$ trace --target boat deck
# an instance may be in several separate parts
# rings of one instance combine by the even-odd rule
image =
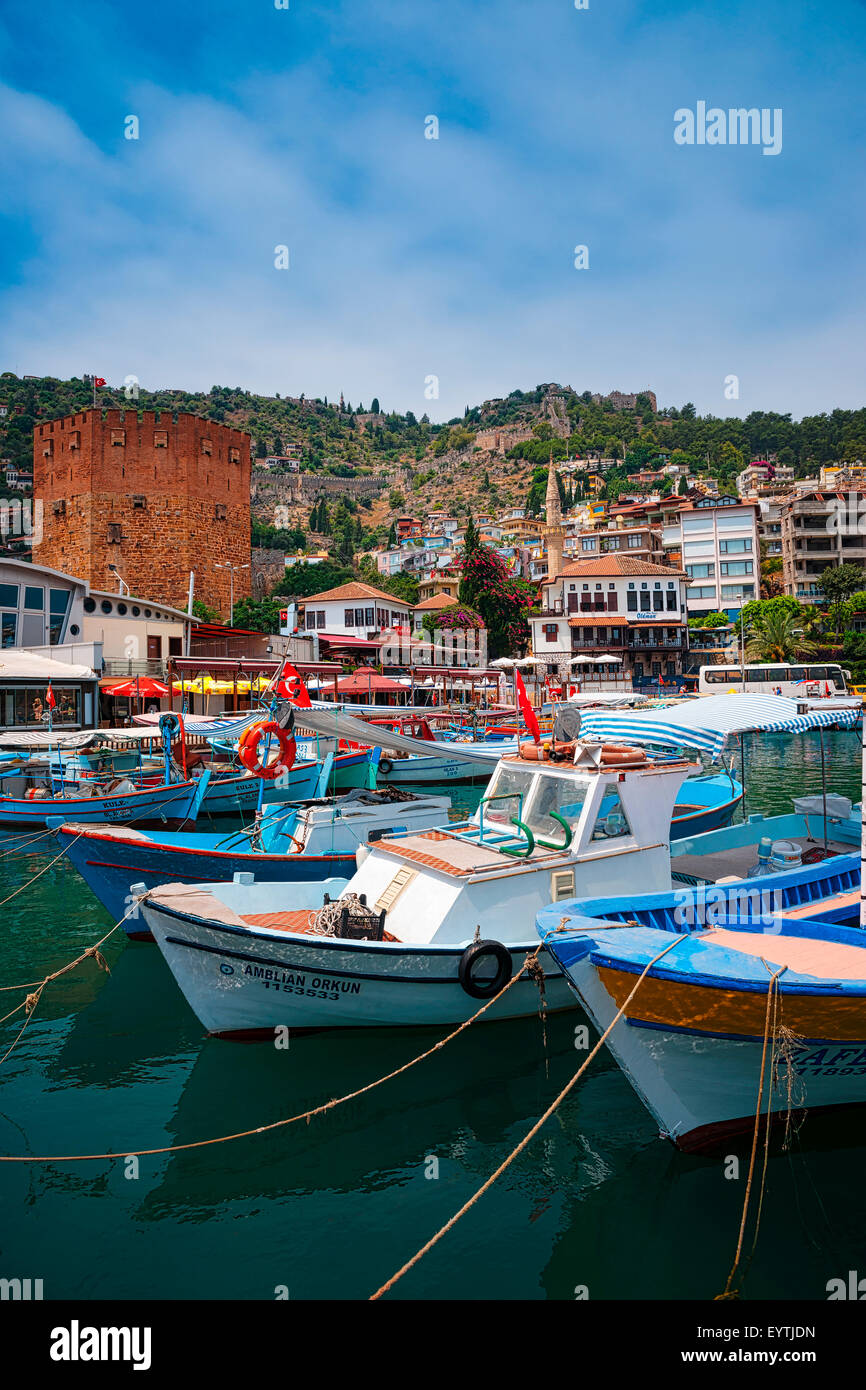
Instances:
[[[716,883],[728,877],[746,878],[757,859],[757,844],[745,844],[698,855],[682,854],[671,855],[671,873],[683,873],[704,881]],[[789,842],[799,845],[804,854],[809,850],[823,847],[823,841],[817,841],[808,837],[786,837]],[[828,849],[835,854],[850,854],[857,848],[850,843],[828,839]]]
[[[454,877],[468,876],[477,872],[500,870],[523,863],[536,863],[539,859],[560,857],[565,851],[536,847],[528,857],[508,854],[457,834],[433,829],[392,839],[384,838],[377,843],[379,847],[394,855]],[[505,843],[518,846],[521,842],[520,837],[503,837]]]
[[[314,925],[316,913],[308,908],[300,910],[265,913],[243,914],[242,921],[250,926],[301,934],[325,935],[315,931]],[[399,942],[399,939],[385,930],[382,939],[388,942]]]
[[[820,979],[862,980],[866,974],[866,950],[862,947],[824,940],[811,938],[737,931],[724,928],[716,928],[702,935],[701,941],[759,958],[777,967],[783,966],[800,974]]]

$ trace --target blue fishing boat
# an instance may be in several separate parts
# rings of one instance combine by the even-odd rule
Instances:
[[[106,822],[146,826],[177,827],[195,821],[210,782],[210,774],[207,770],[200,779],[166,784],[143,789],[136,789],[122,782],[116,790],[102,790],[97,786],[87,789],[90,794],[83,796],[84,788],[64,793],[27,796],[17,796],[11,793],[0,794],[0,826],[5,828],[46,827],[51,819],[60,815],[80,823]]]
[[[803,1111],[866,1103],[866,935],[859,926],[860,902],[860,859],[849,853],[785,874],[651,894],[576,900],[545,908],[537,916],[537,932],[600,1032],[610,1029],[606,1044],[665,1136],[685,1151],[705,1151],[768,1122]]]
[[[446,821],[451,800],[446,796],[418,796],[390,789],[374,790],[355,789],[336,799],[314,799],[292,807],[274,808],[254,827],[224,835],[191,831],[151,834],[106,825],[92,826],[64,823],[54,826],[57,842],[115,922],[128,913],[135,884],[148,889],[171,882],[205,884],[231,881],[239,873],[249,880],[287,884],[336,877],[348,879],[355,872],[358,846],[400,830],[425,830]],[[137,914],[123,922],[128,936],[139,940],[152,939]],[[319,781],[327,785],[330,758]]]

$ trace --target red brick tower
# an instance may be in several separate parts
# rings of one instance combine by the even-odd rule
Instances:
[[[195,571],[195,596],[229,617],[230,571],[215,564],[250,565],[250,435],[184,412],[180,414],[91,409],[34,427],[34,498],[43,503],[43,540],[34,549],[34,561],[87,579],[93,588],[116,590],[117,579],[107,566],[114,564],[133,594],[186,608],[190,569]],[[250,568],[234,571],[234,602],[250,594]]]

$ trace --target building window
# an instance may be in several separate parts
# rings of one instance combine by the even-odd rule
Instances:
[[[664,604],[664,594],[658,589],[653,591],[652,597],[653,601],[653,611],[662,611]]]
[[[0,607],[14,608],[17,610],[19,599],[19,586],[16,584],[0,584]]]
[[[44,588],[35,586],[25,586],[24,609],[35,611],[44,611]]]
[[[638,612],[638,597],[637,593],[630,589],[627,593],[627,610],[630,612]]]
[[[108,543],[120,543],[122,540],[122,528],[120,523],[108,523]]]
[[[348,628],[352,628],[355,626],[354,619],[354,610],[350,608],[344,610],[344,626]]]
[[[240,463],[240,450],[234,447],[230,447],[228,452],[229,456],[229,461],[233,463]]]
[[[217,503],[214,508],[214,518],[217,520],[225,520],[227,515],[226,505]]]
[[[721,562],[720,567],[722,576],[731,576],[749,574],[753,574],[753,563],[750,559],[737,561]]]
[[[677,598],[676,591],[671,588],[666,592],[666,606],[668,611],[677,611]]]
[[[734,538],[736,539],[719,540],[719,553],[724,554],[751,552],[753,548],[751,538]]]
[[[133,509],[146,509],[146,498],[142,495],[133,495],[132,502]]]
[[[581,549],[584,551],[595,551],[596,547],[595,539],[590,539],[584,538],[581,542]]]
[[[608,612],[614,612],[618,610],[618,596],[615,591],[608,594],[607,606]]]
[[[548,623],[543,625],[543,629],[545,640],[548,642],[554,642],[557,640],[559,631],[557,623]]]
[[[715,578],[715,563],[699,563],[685,565],[686,572],[690,578],[698,579]]]
[[[644,542],[643,537],[639,535],[628,536],[628,547],[634,549],[643,547]]]
[[[123,429],[112,429],[110,432],[110,443],[112,447],[121,447],[125,446],[126,438],[126,431]]]
[[[16,646],[17,617],[17,613],[4,613],[0,617],[0,632],[2,632],[0,639],[3,648],[12,647]]]
[[[202,438],[201,443],[201,454],[211,456],[213,451],[212,441],[208,438]]]
[[[153,444],[154,448],[167,448],[168,438],[166,431],[155,431],[153,437]]]

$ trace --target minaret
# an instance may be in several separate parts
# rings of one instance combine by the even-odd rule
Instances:
[[[551,451],[546,494],[546,510],[544,532],[547,555],[547,582],[554,580],[563,568],[564,534],[557,473]]]

